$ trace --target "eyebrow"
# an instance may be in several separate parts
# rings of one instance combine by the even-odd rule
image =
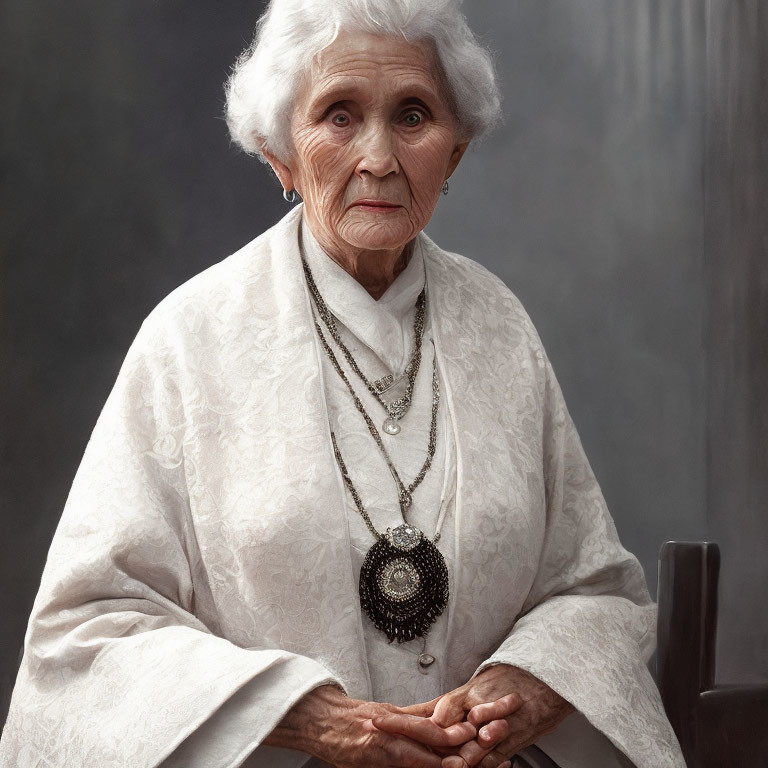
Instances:
[[[425,110],[431,113],[431,108],[421,99],[415,96],[410,96],[402,99],[399,103],[399,107],[404,107],[408,105],[415,105],[419,106]]]
[[[349,79],[333,86],[329,89],[324,91],[318,91],[310,101],[310,111],[314,112],[325,109],[337,103],[353,99],[363,91],[354,79]],[[440,92],[437,88],[429,88],[419,83],[407,82],[402,85],[398,85],[395,92],[397,103],[401,106],[411,103],[416,104],[429,111],[429,101],[442,98]]]

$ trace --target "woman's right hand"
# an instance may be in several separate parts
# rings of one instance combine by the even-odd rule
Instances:
[[[418,741],[401,735],[383,732],[372,725],[372,718],[402,711],[393,705],[350,699],[337,686],[327,685],[315,689],[300,699],[265,740],[266,745],[301,750],[339,768],[441,768],[442,756],[476,737],[476,728],[467,721],[443,728],[427,718],[418,724]],[[433,747],[441,753],[432,752]]]

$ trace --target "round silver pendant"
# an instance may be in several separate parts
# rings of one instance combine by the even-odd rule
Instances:
[[[431,666],[435,661],[435,657],[428,653],[423,653],[419,655],[418,660],[419,665],[424,668]]]
[[[404,524],[392,529],[388,529],[386,535],[389,542],[396,548],[402,551],[410,551],[417,547],[423,537],[423,533],[417,528],[408,524]]]
[[[379,577],[379,586],[382,592],[389,598],[398,602],[406,600],[414,595],[419,590],[420,578],[415,567],[406,558],[399,558],[389,562],[381,571]]]
[[[397,420],[390,417],[386,419],[383,423],[383,431],[390,435],[395,435],[400,434],[401,428]]]

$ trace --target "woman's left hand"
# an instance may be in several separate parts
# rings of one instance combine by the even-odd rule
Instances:
[[[477,736],[443,759],[443,768],[465,768],[479,765],[484,766],[483,760],[488,756],[487,764],[498,765],[499,755],[510,757],[525,747],[534,743],[542,736],[553,731],[574,710],[573,706],[548,686],[526,671],[510,665],[500,664],[488,668],[464,685],[430,702],[402,709],[408,714],[393,714],[374,719],[373,724],[377,729],[413,737],[413,725],[411,721],[414,716],[429,716],[433,722],[444,728],[466,719],[479,729]]]

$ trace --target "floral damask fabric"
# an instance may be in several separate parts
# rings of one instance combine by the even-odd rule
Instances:
[[[299,766],[307,757],[259,745],[297,698],[318,685],[334,681],[356,698],[372,697],[363,618],[357,600],[345,490],[332,452],[320,354],[299,254],[300,205],[271,230],[174,291],[146,318],[94,429],[54,538],[26,635],[25,652],[0,747],[3,768],[206,766]],[[680,768],[684,763],[645,663],[654,646],[655,613],[638,561],[621,546],[538,336],[520,303],[501,281],[468,259],[443,251],[422,234],[419,239],[429,293],[429,322],[455,443],[454,535],[441,678],[446,690],[462,684],[486,664],[505,662],[525,668],[570,700],[579,712],[563,724],[583,722],[640,768]],[[557,731],[540,744],[564,767],[581,766]]]

